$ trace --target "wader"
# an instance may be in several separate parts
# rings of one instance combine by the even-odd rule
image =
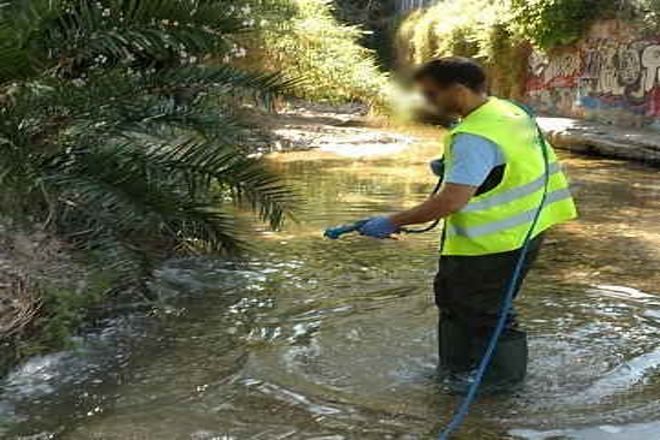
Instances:
[[[469,386],[470,374],[478,365],[496,323],[503,298],[521,251],[516,251],[477,256],[442,256],[434,284],[435,300],[440,312],[438,334],[440,366],[451,389],[461,394]],[[483,383],[485,393],[506,390],[522,382],[526,375],[528,352],[526,333],[519,328],[514,309],[508,317],[507,327],[500,340]],[[516,290],[517,295],[523,280],[538,255],[543,239],[543,234],[531,242],[525,262],[524,271]]]

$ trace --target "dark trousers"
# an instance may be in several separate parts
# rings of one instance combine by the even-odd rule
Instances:
[[[485,342],[496,325],[500,308],[515,267],[520,256],[521,250],[480,256],[443,256],[440,260],[439,269],[434,283],[435,301],[440,313],[439,339],[441,363],[447,364],[452,369],[466,369],[471,368],[480,355]],[[537,257],[543,241],[542,234],[531,242],[525,259],[523,272],[516,287],[516,297],[526,275]],[[518,325],[515,309],[509,315],[503,339],[521,337],[517,329]]]

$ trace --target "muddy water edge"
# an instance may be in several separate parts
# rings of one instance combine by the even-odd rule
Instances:
[[[334,243],[322,240],[319,233],[327,226],[407,207],[424,199],[434,184],[426,163],[441,154],[437,131],[386,131],[359,126],[350,113],[331,114],[312,110],[284,116],[275,128],[284,148],[312,146],[313,150],[270,154],[272,163],[306,200],[298,222],[275,234],[264,230],[254,237],[255,251],[247,263],[194,259],[171,262],[159,272],[153,288],[164,300],[158,316],[128,315],[81,339],[77,349],[33,359],[13,370],[0,387],[0,438],[132,439],[426,439],[446,421],[457,400],[443,393],[435,379],[435,313],[430,287],[437,263],[438,232],[396,241],[374,241],[352,237]],[[660,438],[660,230],[660,182],[658,170],[630,163],[562,154],[580,206],[581,220],[554,230],[518,304],[531,339],[530,376],[523,390],[514,395],[483,399],[476,404],[459,439],[643,439]]]

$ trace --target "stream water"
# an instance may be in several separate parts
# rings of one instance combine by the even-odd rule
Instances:
[[[378,241],[352,237],[336,242],[322,240],[321,231],[327,226],[409,206],[423,199],[434,184],[426,163],[438,155],[435,138],[422,136],[422,141],[403,150],[392,144],[385,155],[364,157],[348,146],[274,155],[273,163],[304,196],[305,204],[298,224],[290,224],[280,233],[261,232],[253,237],[256,251],[246,264],[197,259],[173,262],[159,272],[154,288],[169,303],[154,316],[127,316],[84,338],[76,350],[35,358],[16,369],[3,383],[0,393],[0,437],[31,439],[299,439],[332,440],[355,439],[429,439],[448,419],[458,400],[443,393],[435,380],[435,315],[430,286],[437,262],[438,232],[396,241]],[[531,340],[531,360],[527,385],[514,395],[479,400],[457,439],[660,439],[660,259],[660,181],[656,170],[622,162],[563,155],[583,214],[580,221],[560,227],[551,234],[538,265],[529,278],[519,303]]]

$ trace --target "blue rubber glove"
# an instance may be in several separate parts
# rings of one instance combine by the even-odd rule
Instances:
[[[391,234],[399,232],[399,228],[393,223],[389,217],[385,216],[380,216],[371,218],[363,225],[359,229],[360,235],[381,239],[389,238]]]

